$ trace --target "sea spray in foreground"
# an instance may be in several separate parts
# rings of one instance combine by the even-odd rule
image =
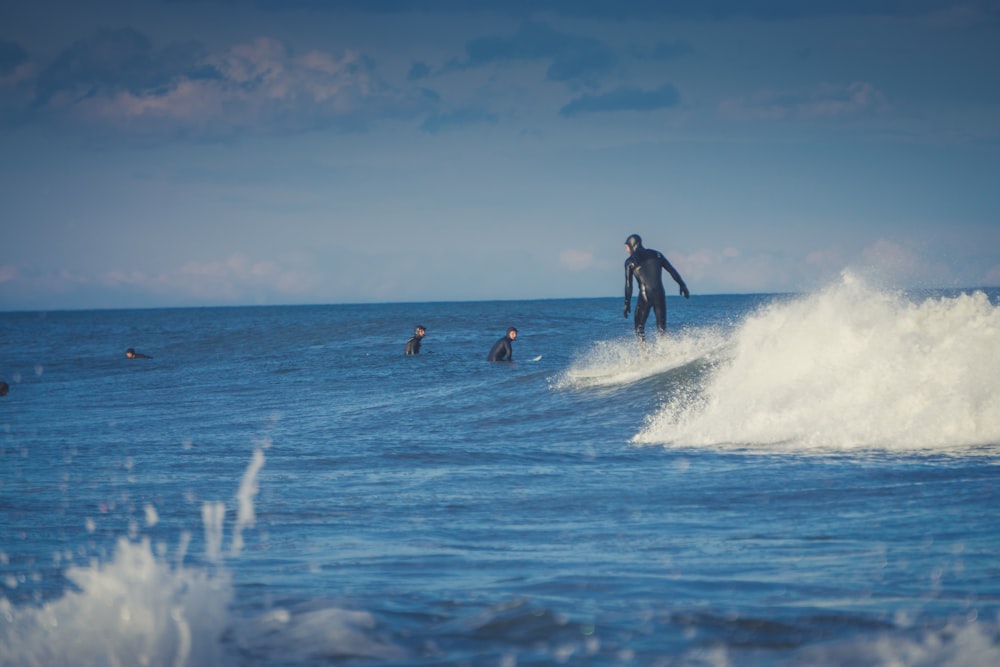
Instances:
[[[255,618],[238,618],[230,612],[234,599],[232,576],[224,561],[225,502],[208,500],[202,504],[207,566],[183,566],[190,537],[189,530],[182,533],[172,567],[166,555],[155,556],[147,536],[136,542],[120,537],[109,562],[92,561],[87,567],[70,566],[64,574],[77,588],[39,607],[28,604],[16,606],[0,597],[0,665],[15,667],[103,667],[107,665],[142,665],[150,667],[191,667],[245,664],[233,651],[254,655],[255,664],[272,664],[278,660],[300,665],[341,656],[364,656],[383,659],[401,656],[398,648],[368,637],[376,622],[368,612],[344,610],[325,602],[299,609],[275,608]],[[229,554],[238,557],[244,545],[241,532],[255,523],[253,498],[257,491],[257,475],[264,465],[263,451],[255,449],[236,496],[238,507]]]
[[[222,664],[222,646],[219,640],[229,624],[229,607],[233,593],[229,573],[223,569],[210,572],[200,568],[172,568],[152,553],[148,537],[136,543],[120,538],[111,562],[69,567],[64,574],[79,590],[66,592],[62,597],[38,607],[27,605],[15,607],[5,598],[0,598],[0,664],[21,667],[80,667],[112,665],[142,665],[169,667]]]
[[[635,442],[705,446],[735,444],[742,446],[775,446],[814,449],[845,449],[930,450],[945,452],[952,447],[1000,445],[1000,310],[981,292],[913,301],[900,294],[876,291],[847,274],[842,282],[817,294],[773,304],[748,317],[734,333],[730,357],[697,390],[697,399],[672,397],[635,438]]]
[[[253,498],[258,491],[256,479],[257,475],[264,464],[264,456],[261,449],[255,449],[252,460],[244,474],[237,493],[238,511],[231,548],[230,556],[238,556],[244,545],[242,534],[244,529],[255,525],[256,518],[254,509]]]
[[[174,566],[153,554],[148,536],[135,543],[120,537],[109,562],[102,563],[95,559],[86,567],[70,566],[64,576],[78,588],[40,607],[12,605],[6,598],[0,598],[0,665],[33,666],[147,665],[151,667],[224,664],[222,637],[231,624],[229,609],[234,594],[229,571],[222,565],[225,507],[223,502],[203,502],[202,511],[206,540],[206,559],[216,567],[185,567],[183,563],[191,535],[186,530],[181,534]],[[243,506],[252,500],[244,489],[264,463],[263,453],[257,449],[241,487],[239,530],[254,511]],[[147,525],[155,525],[157,516],[154,507],[146,506]]]

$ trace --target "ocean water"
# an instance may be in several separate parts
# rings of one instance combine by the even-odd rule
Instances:
[[[638,345],[616,299],[141,310],[0,314],[0,376],[12,389],[0,402],[0,666],[625,665],[713,666],[848,665],[993,667],[1000,659],[1000,289],[907,293],[878,289],[848,275],[815,294],[669,297],[669,336]],[[519,327],[513,363],[488,364],[486,352],[510,324]],[[416,323],[428,326],[422,355],[406,358],[403,346]],[[127,346],[153,358],[125,360]]]

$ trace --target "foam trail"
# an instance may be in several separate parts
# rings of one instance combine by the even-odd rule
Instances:
[[[663,338],[656,338],[644,345],[640,344],[632,337],[610,341],[599,341],[583,354],[552,384],[555,389],[598,387],[609,388],[626,385],[662,374],[700,360],[712,360],[726,346],[726,336],[716,329],[701,329]]]
[[[633,440],[640,443],[662,443],[675,446],[758,445],[824,449],[947,450],[1000,444],[1000,309],[982,292],[914,301],[900,294],[877,291],[846,273],[841,282],[822,292],[788,302],[774,303],[746,319],[733,335],[730,355],[702,385],[674,395]]]

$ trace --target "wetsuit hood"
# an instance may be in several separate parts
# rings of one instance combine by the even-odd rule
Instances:
[[[628,247],[632,253],[635,253],[638,249],[642,248],[642,241],[640,236],[636,234],[632,234],[627,238],[625,242]]]

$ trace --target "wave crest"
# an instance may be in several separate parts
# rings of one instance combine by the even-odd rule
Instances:
[[[946,450],[960,447],[997,445],[1000,440],[1000,310],[983,291],[918,299],[874,289],[848,274],[838,283],[816,294],[773,303],[746,318],[733,332],[724,360],[696,386],[674,393],[633,440],[638,443],[658,443],[675,446],[758,445],[824,449]]]

